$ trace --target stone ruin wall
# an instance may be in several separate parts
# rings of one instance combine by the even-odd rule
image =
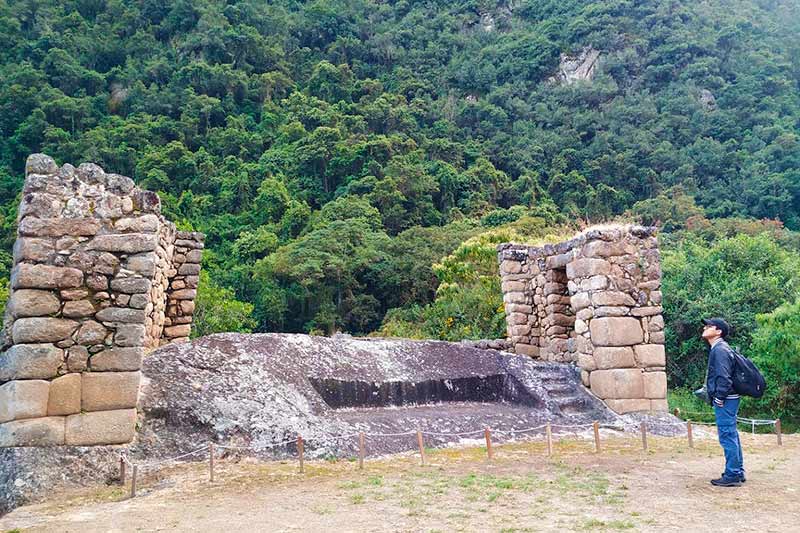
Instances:
[[[507,323],[508,340],[514,352],[549,361],[576,363],[580,367],[583,384],[617,413],[667,410],[667,387],[662,308],[660,256],[654,227],[617,226],[588,230],[567,242],[539,247],[510,244],[499,245],[498,252]]]
[[[4,351],[0,356],[0,446],[96,445],[128,443],[134,438],[142,356],[148,350],[170,342],[188,341],[198,283],[204,235],[194,232],[180,232],[160,214],[160,201],[156,193],[139,189],[129,177],[105,173],[97,164],[57,166],[52,158],[36,153],[28,158],[23,193],[18,214],[18,235],[14,248],[10,292],[4,324]]]

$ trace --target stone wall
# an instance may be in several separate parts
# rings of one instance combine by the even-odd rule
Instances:
[[[188,340],[203,246],[203,234],[180,232],[160,214],[160,200],[155,193],[141,190],[127,177],[106,173],[97,165],[86,163],[76,168],[68,164],[58,167],[51,157],[34,153],[26,162],[26,177],[18,215],[18,236],[14,249],[11,289],[4,324],[4,351],[0,356],[0,446],[90,445],[127,443],[133,440],[142,358],[147,350],[165,343]]]
[[[538,247],[502,243],[498,250],[509,341],[514,352],[550,361],[575,362],[581,369],[583,383],[618,413],[637,411],[667,411],[664,338],[660,288],[661,284],[660,257],[654,228],[637,226],[617,226],[591,229],[566,242]]]

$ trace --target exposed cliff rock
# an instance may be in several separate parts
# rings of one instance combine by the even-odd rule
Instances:
[[[550,78],[551,82],[571,84],[583,80],[589,80],[593,79],[601,54],[598,50],[589,47],[584,49],[577,55],[573,55],[561,54],[559,67],[556,75]]]

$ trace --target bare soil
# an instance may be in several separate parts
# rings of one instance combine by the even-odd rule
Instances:
[[[296,461],[268,462],[229,457],[217,461],[216,482],[208,482],[208,463],[183,464],[144,475],[136,499],[127,499],[127,487],[110,486],[55,495],[45,503],[20,508],[0,519],[0,530],[79,532],[110,531],[481,531],[680,531],[684,532],[771,531],[797,531],[800,525],[800,435],[784,436],[784,445],[778,447],[775,436],[742,434],[748,481],[738,488],[716,488],[708,483],[723,470],[722,453],[712,432],[697,431],[694,449],[689,449],[684,437],[649,437],[647,453],[636,435],[603,434],[602,453],[596,454],[590,435],[560,437],[550,458],[542,440],[494,446],[494,460],[487,460],[485,449],[477,445],[427,451],[427,464],[421,467],[418,454],[409,453],[368,460],[363,471],[351,460],[305,462],[305,473],[299,474]]]

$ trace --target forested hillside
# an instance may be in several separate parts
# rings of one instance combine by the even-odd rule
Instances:
[[[768,290],[738,292],[757,300],[739,321],[749,343],[757,325],[755,316],[792,303],[797,291],[797,236],[782,228],[800,229],[800,11],[797,3],[765,0],[615,1],[540,0],[389,2],[358,0],[277,1],[147,0],[0,1],[0,202],[2,206],[2,263],[7,273],[25,157],[32,152],[46,151],[60,163],[93,161],[161,194],[165,213],[182,227],[208,234],[199,330],[238,329],[367,333],[375,330],[453,338],[502,333],[502,315],[489,270],[494,242],[514,237],[538,239],[626,213],[674,234],[665,240],[665,281],[691,303],[667,302],[670,349],[695,358],[702,348],[691,343],[694,314],[729,309],[695,297],[709,287],[702,272],[689,279],[686,266],[732,260],[745,278],[753,271],[745,258],[736,264],[735,250],[778,250]],[[596,50],[600,57],[591,79],[568,83],[558,77],[561,54],[576,55]],[[742,233],[755,241],[737,242],[709,257],[718,240]],[[731,295],[724,305],[737,310],[742,305]],[[766,217],[779,223],[746,222]]]

